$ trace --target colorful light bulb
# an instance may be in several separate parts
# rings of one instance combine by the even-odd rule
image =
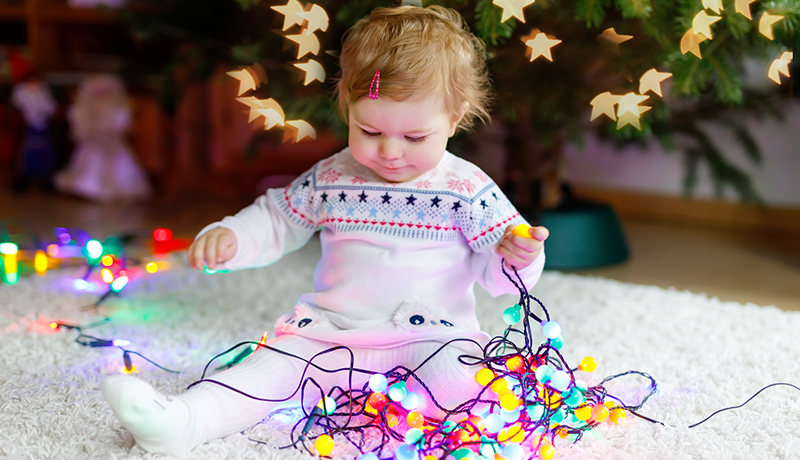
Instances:
[[[608,419],[610,414],[608,408],[602,404],[597,404],[592,410],[592,420],[598,422],[602,422]]]
[[[558,322],[552,321],[545,321],[542,326],[542,330],[545,336],[549,339],[555,339],[561,335],[561,327]]]
[[[172,240],[173,233],[170,229],[164,228],[158,228],[154,230],[152,235],[154,240],[158,242],[166,242]]]
[[[383,408],[388,402],[387,398],[381,393],[374,392],[370,395],[368,399],[368,403],[374,408],[379,411],[383,409]]]
[[[502,455],[508,460],[521,460],[524,454],[524,451],[521,445],[513,443],[509,443],[503,447]]]
[[[418,428],[411,427],[406,433],[404,439],[405,443],[410,444],[415,444],[422,439],[424,435],[423,431]]]
[[[485,431],[492,434],[500,432],[503,428],[505,424],[503,420],[499,415],[493,413],[486,416],[484,423]]]
[[[547,383],[554,373],[553,368],[546,364],[543,364],[536,369],[535,374],[537,380],[542,383]]]
[[[374,392],[382,393],[387,390],[388,381],[384,374],[375,374],[370,377],[369,381],[369,385],[370,389]]]
[[[318,408],[322,409],[322,411],[325,415],[329,415],[335,412],[337,405],[336,401],[332,398],[326,395],[317,405]]]
[[[420,402],[420,398],[416,393],[412,392],[408,392],[406,396],[401,400],[401,405],[404,409],[409,410],[413,410],[419,407]]]
[[[103,245],[99,241],[95,239],[90,239],[86,244],[84,248],[86,257],[91,260],[97,259],[101,257],[103,253]]]
[[[407,414],[406,420],[409,427],[415,428],[419,428],[423,426],[425,420],[424,417],[420,412],[412,411]]]
[[[506,380],[501,378],[496,380],[492,383],[490,387],[492,391],[496,393],[497,395],[501,395],[509,391],[508,384]]]
[[[18,252],[18,246],[12,242],[4,242],[0,244],[0,259],[2,262],[2,270],[0,270],[0,277],[2,277],[3,282],[10,285],[16,284],[19,281],[17,256]]]
[[[507,392],[500,397],[500,406],[505,410],[510,412],[516,410],[519,406],[521,402],[512,392]]]
[[[588,420],[592,415],[592,408],[588,405],[584,404],[574,409],[574,413],[575,417],[579,420],[584,421]]]
[[[564,391],[569,385],[571,381],[568,373],[564,371],[558,370],[551,375],[548,383],[552,388],[560,392]]]
[[[477,372],[476,377],[475,375],[476,380],[480,385],[484,386],[490,383],[494,379],[496,375],[492,370],[487,368],[483,368]]]
[[[315,441],[314,445],[316,449],[320,456],[326,456],[330,454],[334,447],[334,441],[329,435],[323,434],[318,437]]]
[[[509,325],[515,324],[521,320],[521,305],[515,304],[514,306],[506,308],[503,313],[503,320]]]
[[[588,372],[592,372],[597,369],[597,364],[596,360],[592,357],[585,357],[581,362],[578,367],[578,369],[584,371]]]
[[[37,274],[41,276],[46,274],[48,267],[48,263],[47,254],[42,250],[37,250],[34,257],[34,269]]]
[[[556,452],[554,446],[548,443],[549,444],[542,444],[539,448],[538,453],[539,457],[543,460],[550,460],[554,458]]]
[[[417,450],[414,446],[407,444],[403,444],[397,447],[395,452],[395,456],[396,460],[416,460],[418,457]]]
[[[401,401],[405,398],[408,393],[407,387],[405,381],[401,381],[394,384],[389,388],[388,392],[389,398],[393,401],[397,402]]]
[[[519,418],[521,412],[519,407],[512,411],[508,411],[504,409],[501,409],[500,414],[502,420],[507,423],[511,423],[516,422]]]
[[[508,370],[512,372],[519,372],[523,371],[525,366],[525,362],[523,358],[519,355],[515,355],[507,359],[505,364]]]
[[[116,293],[120,292],[127,284],[128,282],[128,277],[126,276],[120,276],[112,282],[110,286],[111,290],[115,292]]]

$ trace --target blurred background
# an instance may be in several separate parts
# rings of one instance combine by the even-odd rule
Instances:
[[[794,0],[538,0],[533,4],[516,0],[436,0],[461,12],[473,32],[487,44],[488,62],[496,93],[491,123],[450,139],[449,150],[483,167],[529,220],[551,228],[547,268],[706,293],[724,299],[800,311],[800,154],[798,148],[800,105],[796,100],[798,64],[790,56],[800,39],[800,4]],[[345,130],[334,109],[331,92],[343,32],[376,6],[396,6],[399,2],[330,0],[310,3],[245,0],[0,0],[0,215],[3,239],[30,232],[52,238],[54,227],[78,227],[99,238],[120,232],[170,228],[179,237],[192,238],[203,226],[241,209],[269,187],[282,187],[318,161],[346,146]],[[597,97],[607,92],[613,95],[648,94],[636,118],[623,123],[622,111],[601,110]],[[561,42],[550,47],[551,61],[528,44],[539,32]],[[252,107],[241,96],[273,108],[281,123],[271,127],[270,115],[252,116]],[[648,89],[641,78],[651,69],[669,75]],[[313,136],[302,135],[290,119],[313,126]],[[712,18],[708,38],[695,30],[706,17]]]

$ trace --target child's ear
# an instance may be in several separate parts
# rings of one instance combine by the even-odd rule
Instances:
[[[465,101],[462,105],[458,112],[457,112],[452,120],[450,133],[448,137],[452,137],[454,135],[458,125],[465,115],[469,107],[469,103]]]

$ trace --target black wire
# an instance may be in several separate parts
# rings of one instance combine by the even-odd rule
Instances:
[[[728,407],[718,410],[711,414],[701,421],[691,425],[689,425],[689,428],[693,428],[707,421],[714,416],[722,412],[726,411],[740,408],[747,404],[761,393],[769,388],[777,386],[788,386],[797,390],[800,391],[800,387],[789,383],[777,382],[768,385],[762,388],[743,403],[737,406]]]
[[[144,359],[152,364],[157,367],[163,370],[171,373],[180,374],[180,371],[171,370],[160,365],[138,352],[126,349],[120,346],[117,347],[125,353],[134,354]]]

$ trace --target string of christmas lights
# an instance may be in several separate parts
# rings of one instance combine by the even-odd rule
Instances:
[[[242,342],[217,355],[208,362],[199,380],[191,384],[189,388],[201,382],[217,384],[255,400],[281,402],[290,400],[299,392],[303,402],[307,391],[318,393],[320,403],[310,411],[301,406],[303,415],[290,430],[291,443],[283,448],[303,446],[311,455],[329,456],[335,447],[334,436],[359,450],[361,460],[394,459],[399,460],[426,459],[490,459],[554,458],[556,445],[579,441],[584,433],[606,422],[615,424],[629,413],[653,423],[664,424],[637,412],[657,390],[657,383],[648,373],[629,371],[604,378],[599,384],[590,387],[576,376],[576,371],[593,372],[597,362],[591,357],[584,358],[577,367],[570,367],[561,352],[564,342],[559,324],[553,320],[542,302],[529,294],[517,272],[513,278],[503,267],[503,272],[520,292],[519,302],[502,313],[508,326],[502,335],[492,339],[483,347],[471,339],[454,339],[445,343],[413,370],[399,365],[384,373],[354,367],[353,351],[343,346],[326,349],[308,360],[269,346],[266,332],[258,342]],[[213,361],[246,345],[245,349],[216,371],[235,366],[261,347],[305,362],[305,369],[293,394],[283,399],[259,398],[205,376]],[[87,281],[96,268],[118,266],[113,278],[107,282],[110,287],[96,302],[85,307],[95,309],[112,295],[118,294],[127,284],[127,259],[120,241],[111,238],[101,243],[79,229],[56,228],[57,242],[43,250],[41,241],[34,233],[29,233],[30,247],[54,257],[58,253],[86,258],[87,274],[76,281]],[[460,355],[461,364],[479,367],[474,379],[483,386],[476,396],[452,408],[444,408],[416,373],[444,348],[460,340],[481,347],[482,356]],[[124,372],[136,372],[130,355],[136,355],[167,372],[180,373],[158,364],[138,352],[125,348],[130,342],[120,339],[107,339],[86,334],[84,330],[108,324],[110,317],[82,326],[56,321],[50,324],[52,328],[78,331],[75,342],[85,347],[117,347],[123,352]],[[607,392],[604,384],[624,376],[639,376],[647,381],[649,392],[638,403],[630,404]],[[3,281],[10,285],[18,282],[9,273],[19,273],[19,264],[14,263],[27,257],[12,240],[3,224],[0,229]],[[311,367],[324,372],[348,372],[348,386],[325,389],[306,374]],[[420,395],[408,390],[408,382],[413,381],[445,416],[441,419],[426,418],[419,410]],[[341,350],[349,354],[349,367],[327,370],[313,361],[320,356]],[[787,383],[774,383],[764,387],[742,404],[721,409],[689,427],[694,428],[722,412],[743,407],[766,389],[777,386],[788,386],[800,391],[800,387]],[[166,229],[157,229],[153,234],[155,240],[178,248],[185,243],[170,243],[172,234]],[[357,373],[371,376],[361,388],[353,388],[353,376]],[[547,340],[536,346],[533,335],[537,324]],[[532,305],[539,305],[542,317],[533,312]],[[102,263],[107,256],[115,257],[111,263]],[[511,339],[522,337],[522,346]]]

